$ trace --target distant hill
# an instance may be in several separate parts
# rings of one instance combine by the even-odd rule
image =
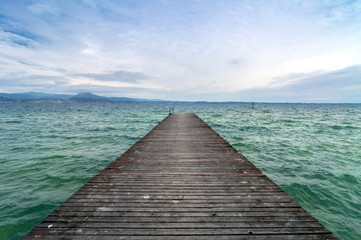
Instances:
[[[26,94],[32,96],[33,98],[40,99],[56,99],[69,100],[74,95],[64,94],[53,94],[38,92],[27,92],[23,94]]]
[[[88,92],[78,93],[77,95],[57,94],[53,94],[38,92],[27,92],[23,93],[0,93],[0,102],[8,102],[31,101],[50,101],[59,100],[63,101],[86,102],[167,102],[163,100],[137,99],[135,98],[119,97],[107,97],[96,95],[92,93]]]
[[[123,97],[109,97],[111,98],[107,98],[112,102],[142,102],[157,101],[163,101],[161,100],[156,100],[140,99],[131,98]]]
[[[15,100],[26,100],[33,99],[34,97],[26,93],[14,93],[10,94],[6,93],[0,93],[0,97],[1,97],[8,100],[8,101]]]
[[[33,100],[46,99],[68,100],[74,95],[58,94],[51,94],[39,92],[26,92],[24,93],[0,93],[0,100],[6,99],[9,101]]]
[[[106,97],[104,97],[93,94],[89,92],[84,92],[86,93],[80,93],[76,95],[71,97],[70,99],[71,101],[84,102],[107,102],[110,100]]]

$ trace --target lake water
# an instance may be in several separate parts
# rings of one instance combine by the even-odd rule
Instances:
[[[92,177],[108,165],[147,133],[167,115],[170,107],[174,107],[176,112],[194,112],[199,116],[261,170],[337,236],[341,239],[361,239],[361,104],[257,104],[254,110],[249,103],[68,103],[22,102],[24,103],[0,103],[0,239],[18,239],[23,236]]]

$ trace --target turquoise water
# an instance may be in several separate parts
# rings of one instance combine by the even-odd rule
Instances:
[[[306,209],[341,239],[361,239],[361,104],[258,104],[253,111],[249,104],[163,103],[40,103],[0,103],[0,239],[19,239],[50,213],[88,180],[118,157],[133,144],[142,137],[166,116],[170,107],[174,107],[176,112],[195,112],[223,137],[294,198]]]

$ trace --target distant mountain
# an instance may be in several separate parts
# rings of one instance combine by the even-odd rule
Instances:
[[[27,92],[23,93],[0,93],[0,102],[33,101],[50,101],[59,100],[63,101],[86,102],[166,102],[163,100],[155,100],[141,99],[122,97],[107,97],[96,95],[92,93],[88,92],[78,93],[77,95],[57,94],[53,94],[38,92]]]
[[[33,98],[40,99],[54,99],[69,100],[74,95],[62,94],[53,94],[38,92],[27,92],[23,94],[26,94],[32,96]]]
[[[11,99],[0,95],[0,102],[8,102],[13,100]]]
[[[129,98],[125,97],[109,97],[111,98],[107,98],[112,102],[143,102],[147,101],[146,102],[152,101],[154,100],[142,99]]]
[[[34,99],[34,97],[26,93],[14,93],[10,94],[6,93],[0,93],[0,97],[4,98],[10,101],[11,100],[25,100]]]
[[[109,102],[109,99],[106,97],[99,96],[91,93],[89,92],[83,92],[85,93],[80,93],[76,95],[71,97],[70,99],[71,101],[84,102]]]
[[[0,93],[0,100],[2,100],[5,98],[10,101],[13,100],[13,101],[30,100],[49,99],[65,100],[69,100],[73,95],[59,94],[51,94],[39,92],[27,92],[23,93]]]

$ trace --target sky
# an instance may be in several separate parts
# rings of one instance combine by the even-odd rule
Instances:
[[[0,93],[27,92],[66,93],[92,92],[98,95],[158,99],[196,101],[314,102],[340,102],[361,103],[361,1],[339,0],[263,0],[117,0],[0,0]]]

